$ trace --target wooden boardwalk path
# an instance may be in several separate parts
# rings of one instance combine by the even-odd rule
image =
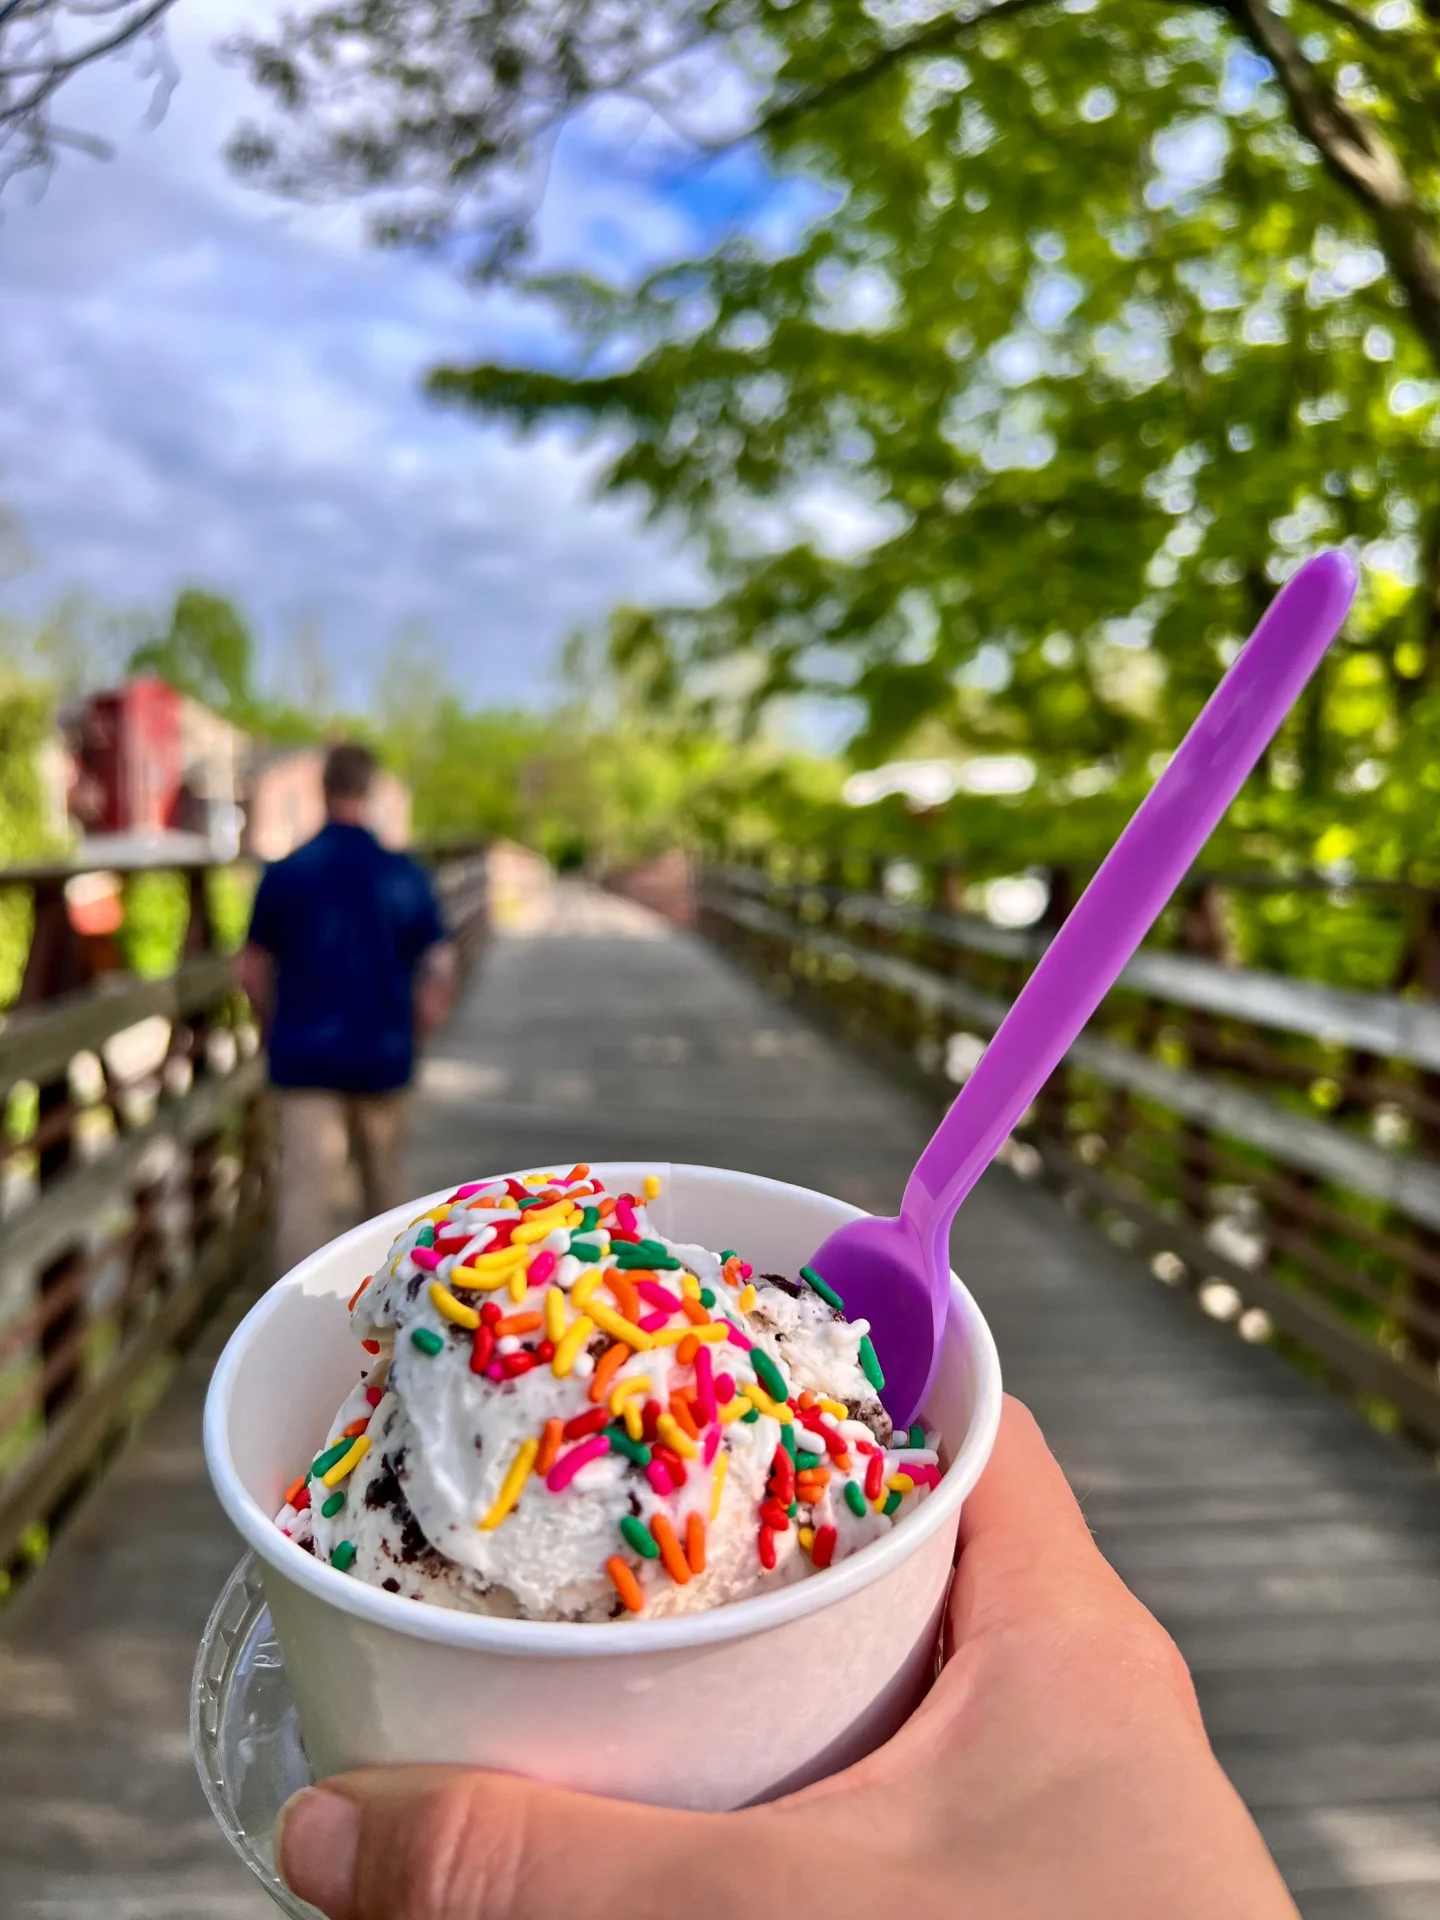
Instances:
[[[1067,1467],[1107,1554],[1176,1635],[1192,1664],[1217,1749],[1259,1818],[1307,1920],[1433,1920],[1440,1908],[1440,1485],[1419,1459],[1377,1435],[1266,1352],[1245,1347],[1070,1219],[1052,1199],[997,1172],[969,1202],[955,1238],[956,1261],[993,1321],[1011,1387],[1031,1402]],[[500,941],[425,1067],[410,1166],[416,1192],[498,1164],[653,1154],[744,1167],[832,1190],[865,1206],[892,1207],[930,1119],[913,1101],[760,996],[716,957],[622,904],[565,888],[544,928]],[[185,1695],[191,1656],[208,1604],[238,1550],[206,1491],[198,1446],[199,1403],[220,1329],[189,1359],[156,1415],[0,1627],[0,1908],[6,1920],[261,1920],[270,1911],[212,1829],[185,1751]]]

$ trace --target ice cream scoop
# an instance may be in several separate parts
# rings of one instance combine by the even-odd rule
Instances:
[[[871,1321],[886,1378],[885,1402],[895,1420],[907,1423],[925,1403],[940,1351],[949,1296],[949,1234],[959,1207],[1129,960],[1270,741],[1342,624],[1355,594],[1357,572],[1346,554],[1331,549],[1310,560],[1282,589],[1047,950],[923,1153],[906,1187],[898,1218],[866,1217],[844,1224],[824,1242],[810,1262],[851,1314]]]

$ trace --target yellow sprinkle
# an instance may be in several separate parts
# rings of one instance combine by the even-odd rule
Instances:
[[[558,1287],[552,1286],[546,1289],[543,1304],[545,1336],[557,1345],[564,1333],[566,1318],[566,1304],[564,1292]]]
[[[493,1272],[524,1262],[528,1257],[523,1247],[510,1246],[479,1253],[472,1256],[466,1264],[467,1268],[483,1273]]]
[[[508,1286],[513,1269],[506,1268],[480,1273],[469,1267],[453,1268],[450,1275],[450,1287],[468,1290],[492,1292]]]
[[[325,1487],[333,1487],[349,1475],[369,1450],[372,1443],[366,1434],[357,1437],[349,1449],[322,1477]]]
[[[632,1440],[639,1441],[643,1439],[644,1425],[643,1410],[636,1400],[630,1399],[622,1403],[621,1416],[628,1435]]]
[[[597,1300],[592,1299],[588,1304],[588,1311],[595,1323],[614,1338],[624,1341],[637,1351],[647,1351],[654,1346],[654,1338],[620,1314]]]
[[[584,1309],[600,1283],[603,1274],[593,1269],[581,1275],[571,1290],[571,1300],[578,1309]]]
[[[702,1291],[698,1278],[688,1271],[683,1271],[681,1278],[681,1287],[682,1293],[685,1297],[698,1301]]]
[[[569,1202],[561,1201],[547,1208],[529,1211],[522,1223],[514,1228],[511,1237],[513,1245],[528,1245],[540,1241],[562,1224],[567,1213],[573,1210]]]
[[[808,1551],[813,1547],[814,1539],[814,1529],[809,1527],[803,1527],[798,1530],[798,1543],[803,1550]]]
[[[612,1389],[609,1399],[610,1411],[618,1416],[626,1399],[635,1394],[648,1392],[652,1385],[650,1376],[638,1375],[621,1378]]]
[[[691,1459],[699,1457],[700,1447],[684,1431],[672,1415],[663,1412],[656,1421],[657,1434],[662,1442],[684,1458]]]
[[[478,1524],[481,1530],[491,1531],[498,1527],[516,1504],[536,1458],[539,1446],[538,1439],[531,1437],[522,1442],[515,1458],[506,1474],[493,1504]]]
[[[909,1474],[898,1472],[889,1477],[885,1483],[888,1489],[905,1494],[914,1490],[916,1484]]]
[[[523,1268],[517,1268],[509,1274],[509,1290],[512,1303],[521,1304],[526,1298],[529,1288],[527,1273]]]
[[[658,1176],[652,1174],[645,1177],[643,1188],[644,1195],[647,1200],[652,1200],[658,1197],[661,1191],[662,1184]]]
[[[550,1184],[557,1176],[550,1174],[533,1174],[524,1177],[522,1184],[530,1188],[538,1188]]]
[[[740,1292],[738,1299],[738,1303],[741,1310],[748,1313],[755,1307],[757,1296],[755,1286],[751,1283],[747,1283]]]
[[[844,1420],[850,1418],[850,1410],[845,1404],[829,1398],[818,1398],[817,1404],[820,1408],[835,1417]]]
[[[794,1417],[791,1409],[786,1405],[776,1402],[757,1385],[753,1383],[744,1383],[739,1388],[739,1393],[759,1409],[762,1414],[766,1414],[783,1424],[792,1422]]]
[[[720,1424],[726,1426],[741,1418],[747,1409],[747,1403],[737,1395],[728,1402],[718,1408],[717,1417]]]
[[[566,1377],[572,1370],[576,1359],[595,1329],[595,1321],[582,1314],[572,1322],[557,1345],[552,1362],[552,1371],[558,1377]]]
[[[463,1304],[446,1286],[436,1280],[429,1285],[428,1293],[431,1303],[444,1318],[464,1328],[472,1330],[480,1325],[480,1316],[476,1310]]]
[[[703,1344],[717,1344],[726,1338],[727,1326],[725,1322],[717,1321],[708,1324],[694,1325],[688,1324],[660,1329],[650,1336],[651,1344],[657,1347],[676,1346],[691,1335]]]
[[[713,1523],[718,1518],[722,1495],[728,1470],[728,1455],[721,1451],[715,1461],[713,1471],[710,1508],[710,1519]]]

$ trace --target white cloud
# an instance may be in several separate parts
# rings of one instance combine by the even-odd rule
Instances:
[[[229,177],[219,150],[245,108],[246,80],[215,57],[216,40],[255,12],[237,0],[187,0],[173,18],[182,83],[160,128],[140,130],[147,95],[122,65],[88,74],[66,99],[66,117],[116,140],[112,164],[68,159],[41,199],[7,195],[0,231],[0,317],[8,374],[0,395],[0,497],[19,512],[38,561],[6,589],[5,610],[29,613],[76,585],[108,604],[163,608],[177,587],[193,580],[236,595],[254,614],[274,673],[302,619],[318,618],[341,695],[360,700],[395,629],[412,619],[429,622],[444,658],[477,696],[499,703],[543,696],[560,642],[575,624],[600,618],[617,599],[692,595],[702,588],[698,565],[667,532],[641,527],[634,503],[589,499],[601,450],[557,430],[528,440],[426,402],[420,384],[433,363],[494,357],[554,361],[564,348],[542,313],[511,295],[478,296],[432,262],[367,249],[356,210],[282,207]],[[562,144],[543,233],[547,263],[639,269],[692,243],[698,218],[682,199],[597,163],[593,128]]]

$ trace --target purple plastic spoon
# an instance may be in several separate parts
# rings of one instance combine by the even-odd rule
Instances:
[[[846,1223],[823,1243],[810,1264],[843,1301],[847,1318],[868,1320],[885,1379],[883,1399],[896,1424],[910,1424],[924,1404],[934,1378],[949,1307],[949,1229],[959,1207],[1145,936],[1272,737],[1345,619],[1357,586],[1354,565],[1342,551],[1328,550],[1311,559],[1282,590],[1046,951],[922,1154],[906,1186],[899,1218],[873,1217]]]

